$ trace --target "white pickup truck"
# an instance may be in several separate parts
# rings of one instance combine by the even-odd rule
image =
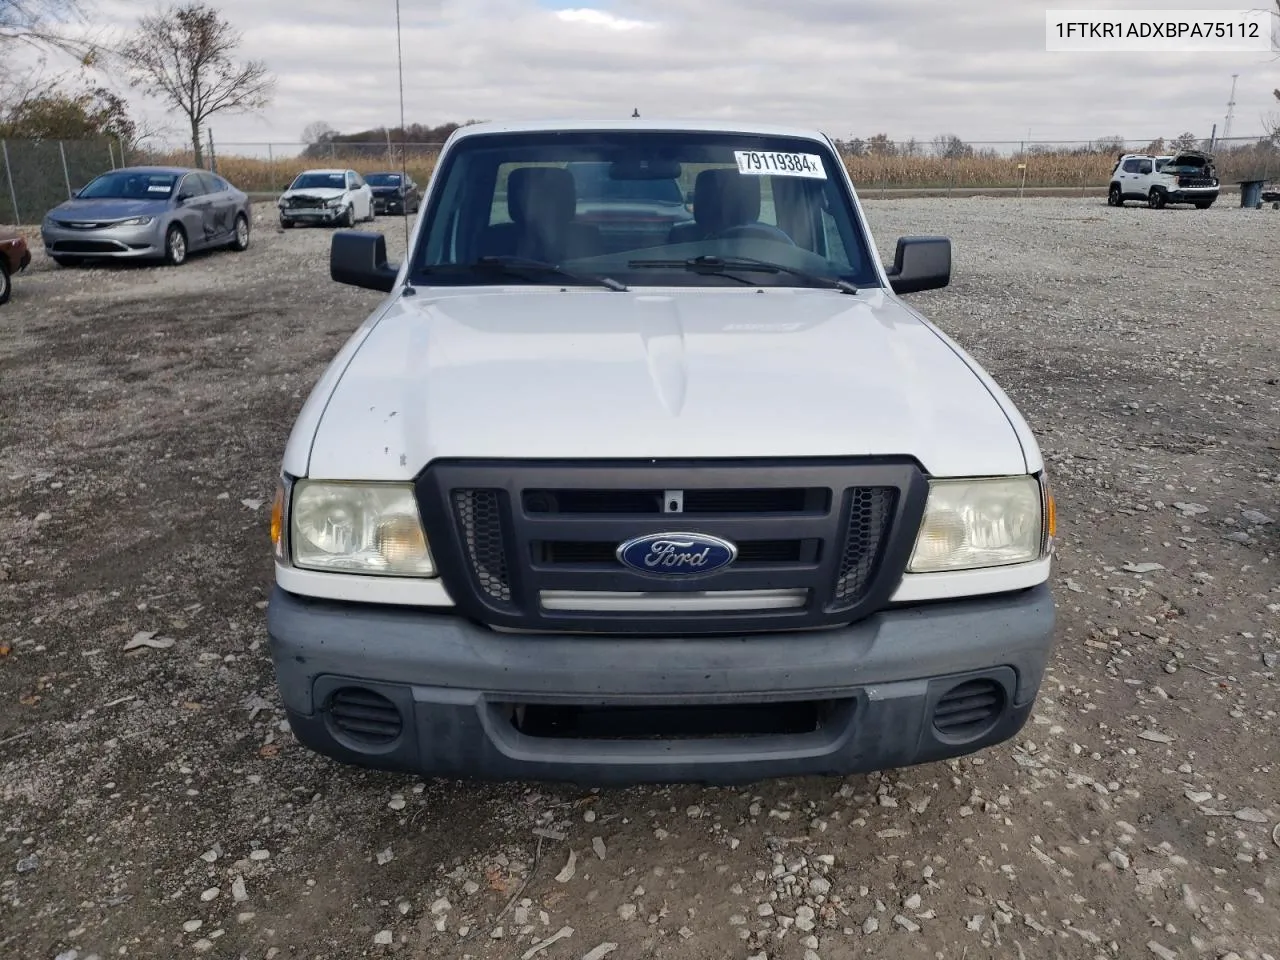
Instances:
[[[1049,587],[1056,515],[1036,439],[1012,403],[975,361],[898,296],[949,284],[951,244],[941,237],[900,238],[892,268],[881,265],[850,179],[831,140],[819,133],[761,125],[630,122],[479,124],[457,130],[442,151],[402,263],[389,264],[382,235],[342,230],[331,241],[332,278],[386,294],[316,383],[288,440],[272,517],[276,580],[267,620],[279,690],[296,736],[308,747],[350,763],[438,776],[588,782],[742,782],[777,776],[854,773],[956,757],[1010,738],[1028,720],[1053,643],[1055,610]],[[604,164],[615,187],[580,201],[574,171]]]

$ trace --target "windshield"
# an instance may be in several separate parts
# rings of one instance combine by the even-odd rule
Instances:
[[[837,156],[821,141],[732,133],[644,131],[478,134],[461,140],[445,157],[411,264],[412,282],[431,284],[565,283],[565,276],[528,270],[525,275],[482,268],[481,257],[516,257],[559,265],[581,277],[606,276],[631,286],[742,286],[742,272],[686,269],[686,261],[696,258],[750,259],[778,265],[783,269],[748,273],[753,285],[810,286],[838,278],[858,286],[880,286],[868,241],[856,216]]]
[[[178,179],[178,175],[170,173],[155,173],[123,170],[105,174],[93,180],[79,192],[78,197],[88,199],[167,199],[171,194]]]
[[[326,188],[345,189],[345,173],[324,173],[310,172],[300,174],[291,185],[290,190]]]
[[[398,186],[401,182],[401,176],[398,174],[381,174],[375,173],[366,175],[365,181],[372,186]]]

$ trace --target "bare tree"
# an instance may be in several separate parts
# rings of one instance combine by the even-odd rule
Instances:
[[[1196,136],[1190,132],[1185,132],[1169,141],[1169,149],[1174,152],[1196,149],[1199,141]]]
[[[310,145],[326,142],[334,136],[337,132],[331,125],[324,121],[314,121],[306,126],[301,134],[304,142]]]
[[[118,51],[133,86],[164,100],[182,112],[189,121],[195,166],[203,165],[201,130],[208,118],[219,112],[250,112],[267,106],[275,84],[263,61],[236,62],[232,56],[240,43],[240,34],[213,9],[196,0],[177,6],[171,6],[140,18],[138,30]]]
[[[83,65],[90,66],[96,58],[96,44],[90,35],[78,38],[67,35],[65,28],[71,23],[83,21],[83,5],[81,0],[0,0],[0,50],[20,44],[30,46],[42,51],[55,50],[70,54],[81,60]],[[0,63],[7,58],[0,54]]]

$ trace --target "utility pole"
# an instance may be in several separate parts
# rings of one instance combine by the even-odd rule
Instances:
[[[1232,74],[1232,81],[1231,92],[1227,107],[1227,111],[1224,124],[1222,139],[1227,140],[1230,135],[1230,128],[1233,117],[1235,104],[1235,94],[1238,74]]]

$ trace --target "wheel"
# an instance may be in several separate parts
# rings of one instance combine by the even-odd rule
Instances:
[[[1115,207],[1122,207],[1124,203],[1119,184],[1112,183],[1110,186],[1107,199],[1108,205]]]
[[[242,214],[236,216],[234,231],[234,237],[230,247],[237,252],[242,252],[249,247],[250,239],[250,231],[248,219]]]
[[[0,304],[4,304],[10,299],[12,288],[12,283],[9,271],[7,265],[2,261],[0,261]]]
[[[187,237],[180,226],[173,224],[168,229],[165,236],[164,257],[165,263],[171,266],[178,266],[184,263],[187,255]]]
[[[757,222],[730,227],[718,235],[717,239],[730,239],[752,237],[782,241],[790,245],[795,245],[795,241],[781,229],[769,224]]]
[[[63,255],[51,255],[51,257],[56,264],[62,267],[72,267],[79,266],[82,262],[81,258]]]
[[[1166,206],[1166,197],[1165,192],[1157,188],[1152,188],[1148,196],[1148,207],[1155,209],[1160,209]]]
[[[354,201],[346,209],[341,225],[349,229],[355,225],[356,221],[354,206]]]
[[[281,217],[279,222],[282,229],[291,229],[294,225],[292,221],[285,218]]]
[[[1211,207],[1214,201],[1210,200],[1208,201],[1199,201],[1195,202],[1195,208],[1202,210],[1207,209]]]

